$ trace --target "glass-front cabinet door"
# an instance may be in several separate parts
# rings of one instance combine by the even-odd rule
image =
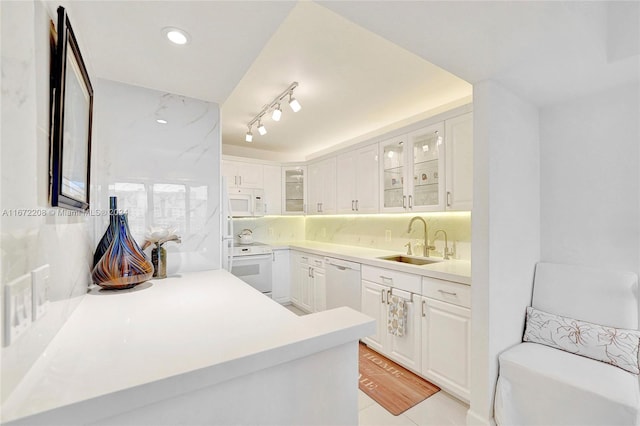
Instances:
[[[382,190],[381,211],[386,212],[401,212],[406,210],[407,206],[407,142],[406,134],[380,143],[380,161],[382,172],[380,177]]]
[[[282,210],[284,214],[305,214],[306,194],[306,166],[296,166],[294,167],[283,167],[283,193],[284,193]]]
[[[411,149],[411,179],[408,198],[408,211],[431,211],[444,210],[444,190],[445,168],[444,155],[445,151],[444,140],[444,125],[439,123],[411,133],[408,138]]]

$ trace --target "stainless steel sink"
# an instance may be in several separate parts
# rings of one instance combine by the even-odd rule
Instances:
[[[425,265],[440,262],[442,260],[437,260],[418,257],[403,255],[393,255],[389,256],[378,257],[378,259],[410,264],[417,265]]]

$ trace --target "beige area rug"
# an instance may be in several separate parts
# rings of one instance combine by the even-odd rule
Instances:
[[[361,390],[394,415],[398,415],[434,394],[438,392],[440,388],[414,374],[398,364],[370,349],[365,344],[359,343],[359,389]]]

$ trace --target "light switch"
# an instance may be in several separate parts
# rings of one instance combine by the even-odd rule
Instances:
[[[6,285],[4,299],[5,299],[4,314],[4,340],[6,347],[11,344],[28,330],[31,325],[32,319],[32,299],[31,274],[24,274]]]
[[[49,299],[48,295],[49,291],[49,279],[50,269],[48,263],[35,269],[31,272],[32,288],[32,317],[34,322],[43,316],[48,311]]]

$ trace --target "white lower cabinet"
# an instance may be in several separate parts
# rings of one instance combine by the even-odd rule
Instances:
[[[422,327],[422,375],[453,395],[468,402],[470,395],[470,340],[471,330],[470,287],[463,285],[424,277],[423,282],[423,294],[431,294],[436,298],[428,297],[422,297],[421,301]]]
[[[309,313],[321,311],[326,309],[326,284],[324,262],[323,258],[299,252],[293,252],[292,256],[291,293],[291,302],[299,308]]]
[[[289,249],[284,250],[274,250],[273,253],[272,276],[272,298],[279,303],[288,303],[291,299],[291,287],[290,258]]]
[[[421,327],[419,303],[420,295],[405,290],[415,288],[420,282],[421,277],[364,265],[362,269],[362,312],[376,319],[376,334],[363,338],[364,342],[373,349],[379,352],[409,369],[419,373],[421,362],[420,325]],[[406,300],[407,312],[407,321],[404,335],[400,337],[389,333],[387,325],[390,297],[395,294]]]
[[[363,280],[361,290],[361,312],[375,319],[376,323],[376,333],[362,339],[369,347],[383,354],[386,348],[386,320],[386,304],[383,300],[387,290],[387,287],[368,281]]]
[[[470,287],[466,285],[427,277],[421,277],[392,270],[362,265],[361,307],[363,313],[376,319],[376,333],[362,339],[368,346],[429,380],[451,394],[467,402],[469,401],[470,370]],[[406,334],[402,337],[391,335],[387,329],[389,298],[393,293],[408,300],[407,321]]]

